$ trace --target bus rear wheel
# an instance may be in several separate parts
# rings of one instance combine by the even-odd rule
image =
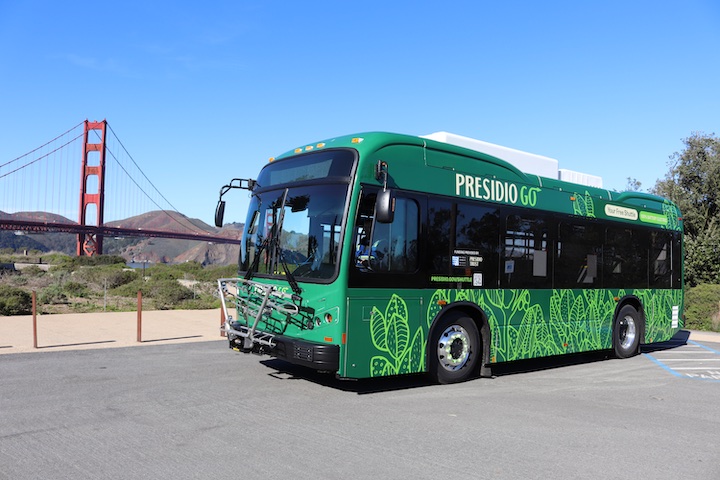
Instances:
[[[428,344],[430,361],[430,367],[429,371],[432,377],[437,383],[446,384],[465,381],[473,375],[482,357],[480,337],[476,324],[471,318],[463,315],[453,315],[440,319],[434,330],[432,341]]]
[[[642,322],[641,317],[637,310],[633,307],[629,305],[625,305],[620,310],[614,321],[613,332],[613,346],[615,354],[617,358],[628,358],[638,353],[639,349],[641,326]]]

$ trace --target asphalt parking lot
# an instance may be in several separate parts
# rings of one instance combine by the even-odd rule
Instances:
[[[0,355],[0,479],[49,479],[308,478],[509,478],[720,479],[720,343],[682,339],[626,360],[607,359],[605,353],[523,362],[496,368],[494,378],[443,386],[426,384],[424,376],[363,381],[342,381],[269,358],[231,352],[222,340],[191,343]]]

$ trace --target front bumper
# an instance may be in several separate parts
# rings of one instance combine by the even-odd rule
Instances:
[[[252,351],[267,354],[284,360],[290,363],[307,367],[317,370],[337,372],[339,368],[340,349],[338,345],[314,343],[285,336],[256,331],[238,323],[226,321],[224,328],[231,347],[236,346],[238,350],[246,352]]]

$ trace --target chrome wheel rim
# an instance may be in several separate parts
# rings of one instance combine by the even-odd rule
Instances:
[[[451,371],[455,371],[460,369],[467,364],[471,353],[471,343],[469,334],[464,328],[458,325],[451,325],[444,330],[439,338],[437,346],[437,355],[439,363],[444,370]]]
[[[622,319],[621,319],[618,325],[619,331],[619,336],[620,344],[623,349],[628,349],[634,345],[637,333],[636,324],[634,318],[631,316],[627,315]]]

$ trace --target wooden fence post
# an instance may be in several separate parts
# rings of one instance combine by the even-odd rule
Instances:
[[[37,332],[37,305],[36,292],[34,289],[32,292],[32,307],[33,329],[33,348],[38,349]]]
[[[137,299],[137,342],[142,342],[142,294],[141,290],[138,290]]]

